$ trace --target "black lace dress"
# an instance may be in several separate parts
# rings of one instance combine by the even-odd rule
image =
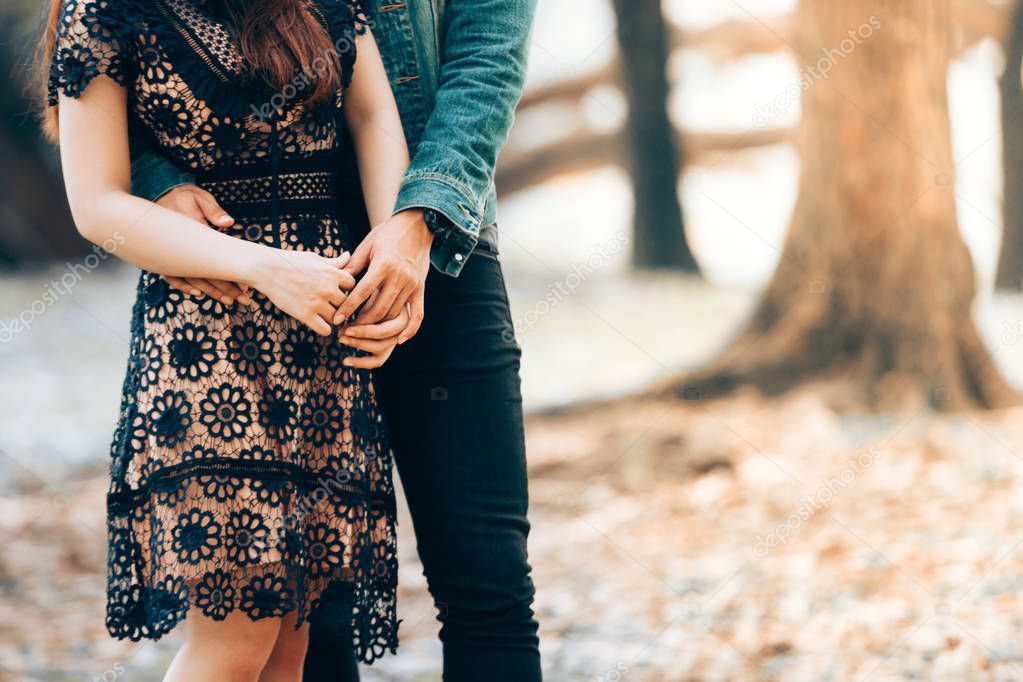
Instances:
[[[351,625],[357,654],[367,662],[396,647],[394,503],[390,452],[370,373],[341,365],[352,350],[330,337],[319,337],[256,293],[254,309],[179,294],[154,273],[142,272],[132,319],[132,339],[119,421],[112,446],[112,484],[108,498],[109,556],[107,627],[117,638],[159,638],[184,618],[190,606],[217,620],[236,610],[256,620],[295,612],[300,622],[318,619],[337,629]],[[339,216],[338,153],[342,92],[328,105],[305,106],[302,81],[275,93],[248,72],[215,0],[64,0],[48,89],[52,105],[61,94],[77,98],[95,77],[103,74],[127,88],[131,134],[193,173],[236,220],[233,236],[282,249],[309,250],[331,257],[355,246]],[[336,0],[315,0],[309,7],[334,39],[347,85],[355,58],[354,39],[363,23],[358,6]]]

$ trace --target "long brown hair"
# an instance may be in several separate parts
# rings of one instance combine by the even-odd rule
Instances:
[[[62,0],[51,0],[46,17],[42,36],[37,47],[37,56],[36,60],[37,68],[35,81],[38,91],[39,107],[42,131],[45,137],[55,144],[58,140],[58,107],[48,105],[49,73],[52,61],[61,10]]]
[[[216,0],[236,30],[242,57],[249,67],[272,87],[279,90],[301,78],[309,81],[306,101],[313,103],[325,102],[334,97],[341,84],[341,66],[337,51],[326,28],[312,13],[308,0]],[[40,88],[42,92],[42,127],[46,136],[55,142],[58,128],[58,107],[46,105],[48,76],[55,46],[62,6],[67,0],[51,0],[38,53]]]

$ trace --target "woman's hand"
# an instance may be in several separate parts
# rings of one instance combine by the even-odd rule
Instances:
[[[347,294],[355,285],[354,277],[342,269],[350,259],[350,254],[346,253],[334,258],[327,258],[311,252],[284,250],[265,247],[251,271],[252,275],[245,283],[262,293],[281,310],[309,327],[319,335],[326,336],[332,333],[331,322],[338,306],[345,300]]]
[[[381,367],[392,353],[397,344],[402,333],[409,324],[410,316],[407,306],[401,308],[398,316],[373,324],[352,325],[344,328],[338,340],[345,345],[368,352],[370,356],[348,357],[343,361],[346,366],[369,369]]]
[[[172,189],[156,200],[156,204],[216,229],[226,229],[234,224],[234,219],[222,209],[212,194],[194,185],[182,185]],[[204,294],[227,305],[232,305],[235,300],[248,306],[251,302],[248,289],[241,285],[224,280],[165,276],[164,279],[173,287],[189,295],[196,296]]]

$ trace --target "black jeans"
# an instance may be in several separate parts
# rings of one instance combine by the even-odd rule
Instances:
[[[504,280],[496,254],[483,245],[474,252],[457,279],[432,271],[427,279],[425,320],[417,336],[400,347],[377,374],[377,387],[391,433],[397,466],[411,514],[425,576],[440,615],[445,682],[535,682],[541,679],[537,631],[531,605],[534,592],[527,560],[527,485],[519,372],[520,350],[515,342]],[[358,679],[354,658],[320,642],[314,623],[305,682],[333,682]]]

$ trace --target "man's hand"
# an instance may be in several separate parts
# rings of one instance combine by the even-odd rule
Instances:
[[[398,317],[408,303],[410,316],[405,327],[397,336],[397,343],[404,343],[418,331],[424,315],[425,282],[430,266],[430,252],[433,236],[427,226],[420,209],[410,209],[399,213],[372,229],[355,251],[345,269],[354,276],[366,269],[365,274],[338,309],[333,321],[336,325],[344,322],[364,303],[368,303],[351,325],[356,326],[371,324]]]
[[[210,193],[194,185],[182,185],[167,192],[154,203],[217,229],[224,229],[234,225],[234,219],[225,212]],[[246,305],[252,304],[248,289],[236,283],[220,280],[164,276],[165,280],[172,286],[187,294],[197,296],[204,294],[230,306],[236,300]]]
[[[367,356],[351,356],[344,360],[345,366],[368,369],[380,367],[386,362],[399,342],[399,336],[408,326],[410,319],[407,307],[402,307],[398,316],[375,324],[353,325],[346,327],[338,337],[340,343],[371,353]]]

